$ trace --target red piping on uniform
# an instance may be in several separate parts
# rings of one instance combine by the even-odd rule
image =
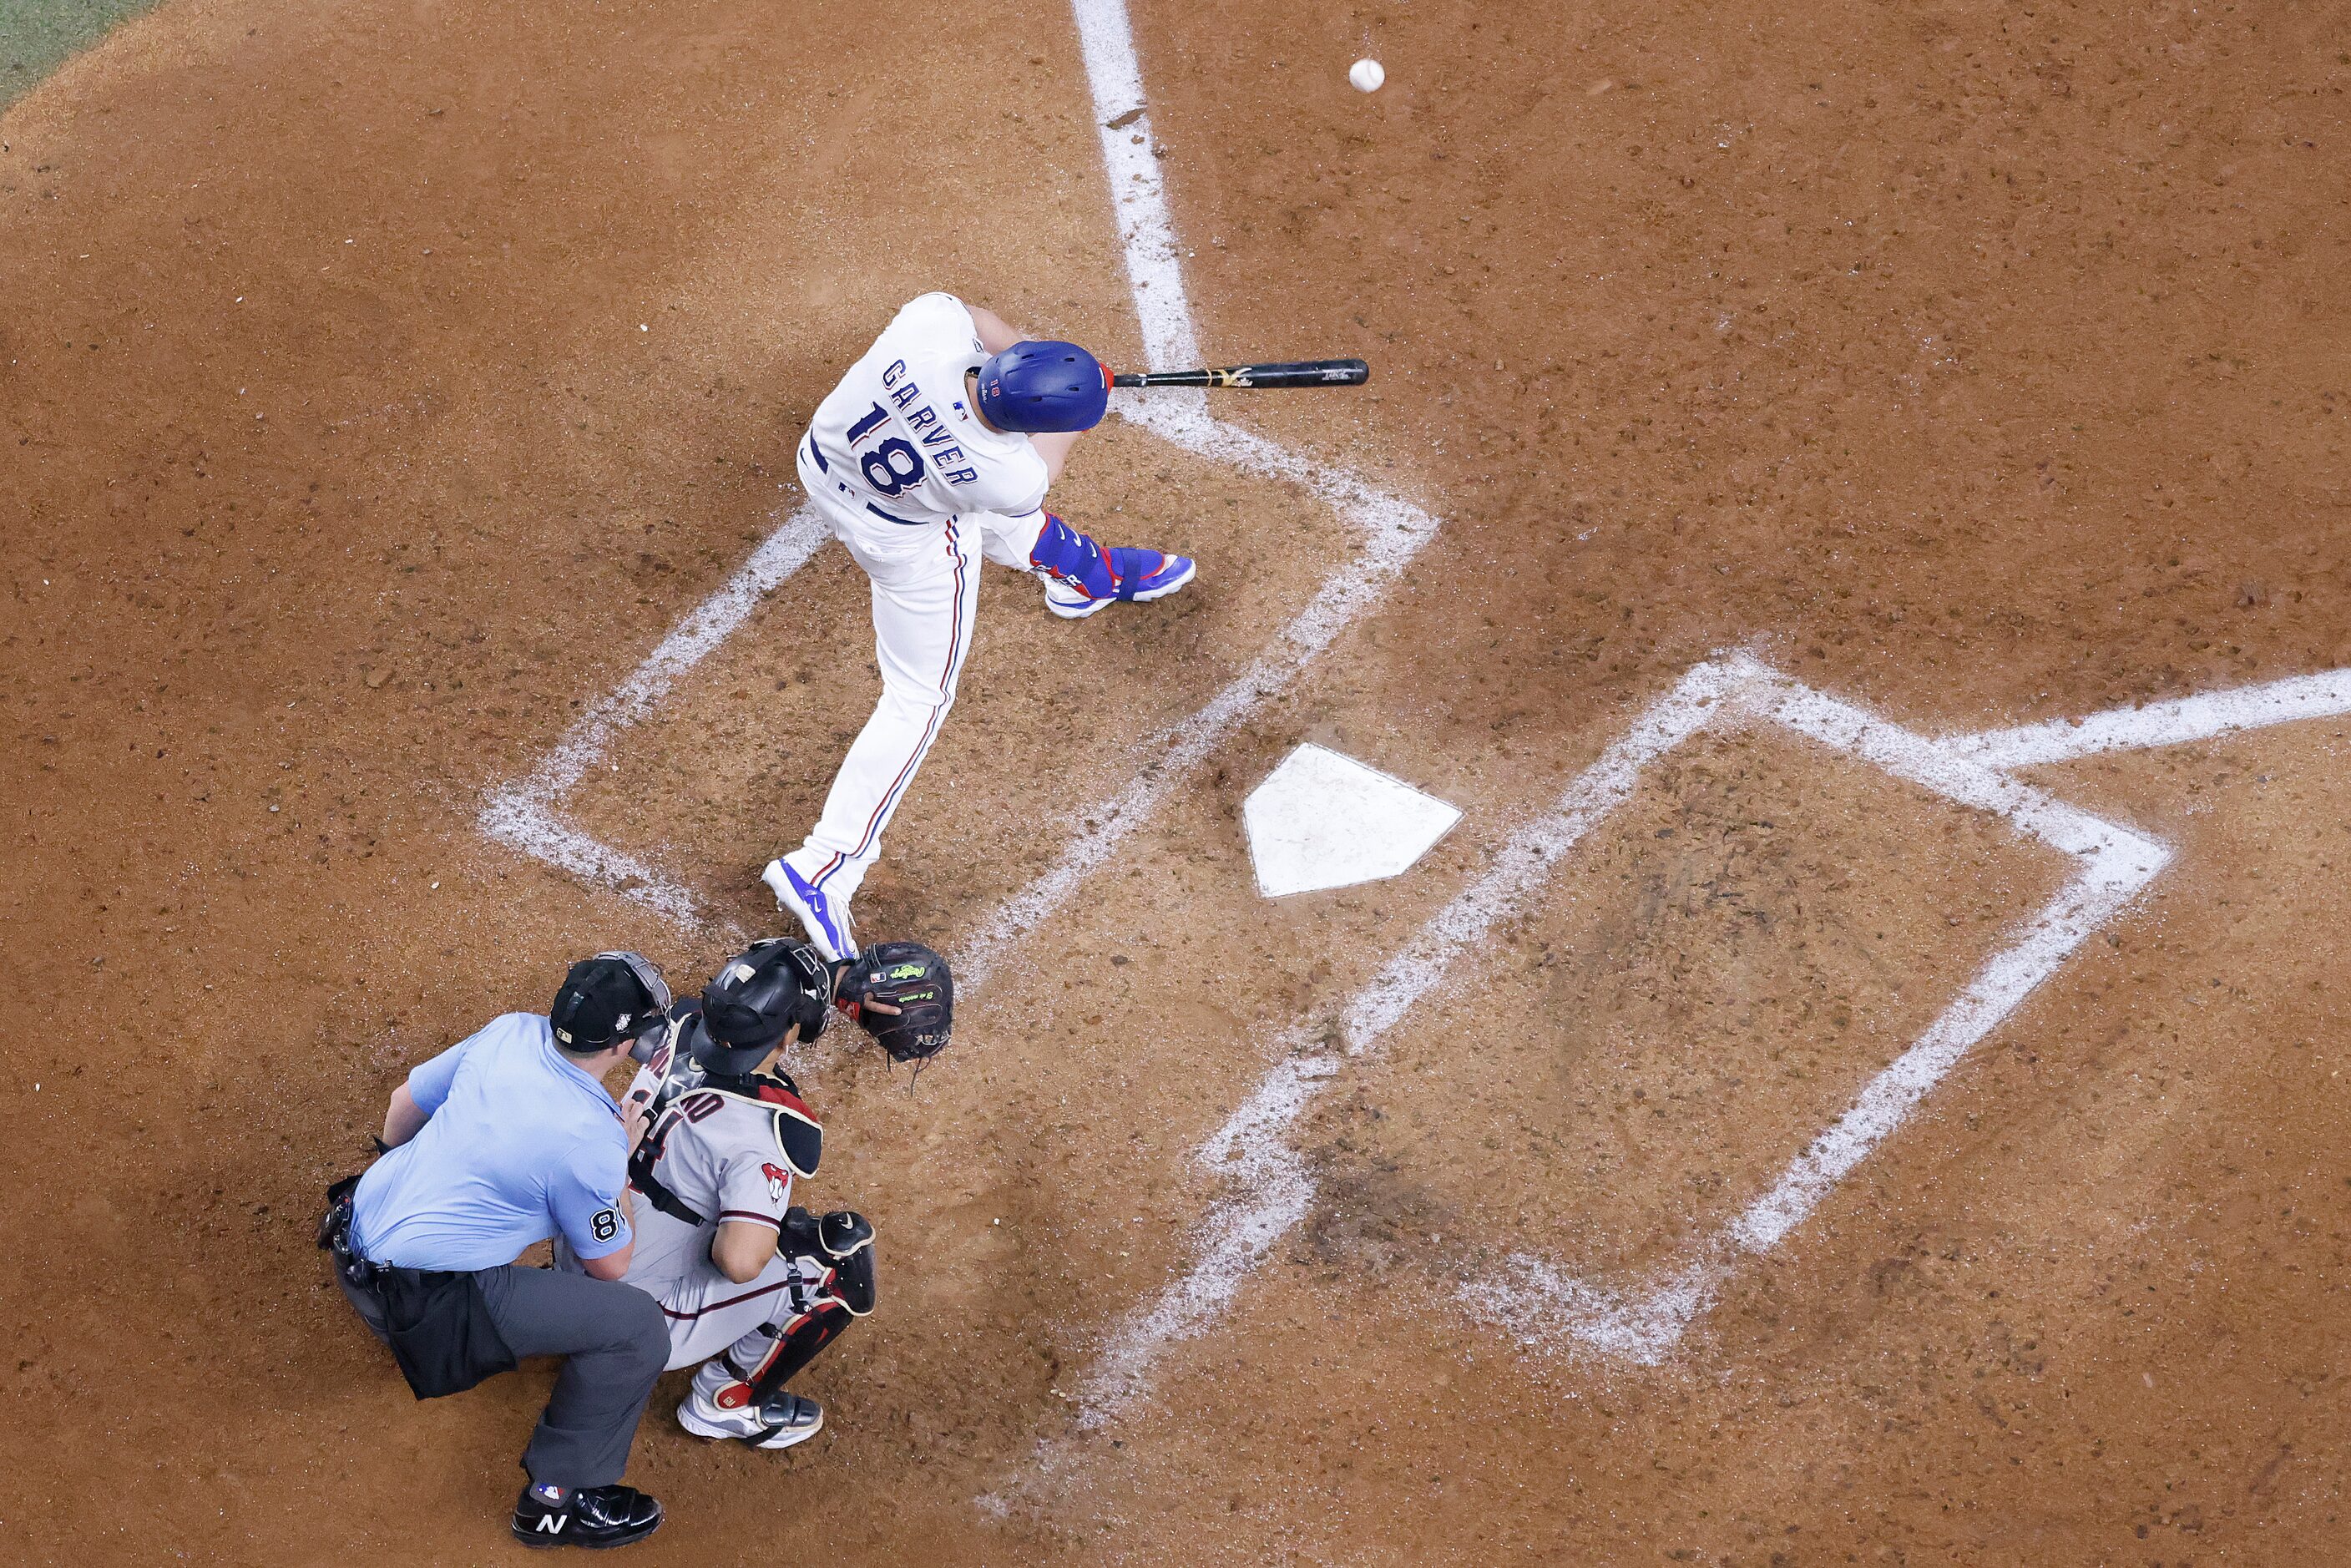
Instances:
[[[796,1274],[767,1287],[747,1292],[742,1295],[707,1304],[693,1312],[679,1312],[664,1305],[661,1309],[666,1317],[679,1321],[689,1321],[763,1296],[774,1294],[784,1290],[797,1278]]]
[[[941,708],[935,707],[919,743],[871,816],[853,854],[862,853],[878,834],[881,823],[893,809],[896,800],[927,752],[940,720]],[[956,545],[956,519],[947,520],[946,537],[948,551],[955,563],[956,596],[952,613],[950,647],[939,687],[943,697],[950,691],[959,664],[961,639],[961,604],[966,567]],[[817,887],[847,858],[836,852],[832,860],[810,884]]]

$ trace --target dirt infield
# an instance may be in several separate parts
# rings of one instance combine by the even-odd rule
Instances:
[[[1176,1273],[1220,1177],[1194,1156],[1295,1030],[1312,1034],[1684,670],[1733,646],[1931,735],[2350,665],[2350,60],[2325,9],[1489,7],[1451,0],[1353,10],[1137,2],[1134,36],[1207,355],[1364,353],[1370,389],[1221,411],[1421,503],[1444,527],[1384,601],[1239,727],[1062,911],[1020,938],[914,1092],[864,1056],[810,1064],[833,1134],[820,1190],[877,1221],[883,1306],[807,1375],[829,1430],[785,1460],[687,1439],[653,1407],[631,1474],[672,1510],[646,1563],[823,1552],[842,1563],[1353,1562],[2271,1563],[2347,1559],[2343,883],[2351,784],[2343,719],[2043,768],[2031,779],[2171,845],[2175,862],[1656,1365],[1518,1343],[1462,1307],[1462,1280],[1523,1246],[1599,1273],[1643,1268],[1749,1197],[2054,885],[2053,858],[1991,821],[1782,736],[1712,736],[1676,757],[1296,1132],[1318,1196],[1215,1326],[1172,1347],[1133,1406],[1081,1431],[1076,1395],[1113,1327]],[[486,841],[475,818],[797,506],[789,444],[833,375],[904,297],[941,286],[1132,361],[1139,341],[1071,12],[1047,2],[967,16],[904,5],[172,1],[77,59],[0,117],[0,946],[23,975],[0,1259],[15,1484],[0,1508],[0,1559],[40,1563],[489,1560],[545,1369],[419,1406],[324,1284],[308,1236],[318,1189],[355,1164],[404,1067],[503,1009],[537,1005],[577,952],[633,944],[690,975],[720,944]],[[1080,527],[1197,553],[1201,580],[1178,599],[1068,626],[994,572],[965,692],[860,913],[954,948],[1137,761],[1132,743],[1241,669],[1347,548],[1325,510],[1121,425],[1081,445],[1062,498]],[[862,583],[827,552],[696,670],[571,805],[597,831],[661,854],[726,926],[768,919],[747,878],[803,821],[870,696]],[[1269,903],[1250,884],[1238,802],[1300,739],[1336,746],[1462,806],[1465,822],[1404,879]],[[1343,75],[1368,51],[1390,80],[1366,99]]]

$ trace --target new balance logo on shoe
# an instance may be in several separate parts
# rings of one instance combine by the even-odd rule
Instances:
[[[626,1545],[653,1533],[664,1518],[658,1501],[625,1485],[613,1484],[601,1487],[571,1489],[560,1505],[547,1498],[539,1487],[528,1488],[517,1501],[511,1523],[512,1535],[522,1546],[537,1548],[608,1548]]]

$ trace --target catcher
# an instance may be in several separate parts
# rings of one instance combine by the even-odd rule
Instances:
[[[623,1101],[624,1110],[651,1121],[628,1166],[637,1245],[623,1280],[656,1298],[668,1327],[670,1371],[702,1363],[676,1417],[689,1433],[780,1450],[816,1436],[824,1420],[818,1402],[783,1391],[785,1384],[875,1301],[872,1225],[852,1210],[815,1217],[791,1202],[796,1183],[817,1173],[823,1128],[778,1061],[790,1046],[816,1040],[836,1009],[866,1029],[894,1061],[922,1062],[946,1047],[951,1030],[952,979],[943,958],[915,943],[882,943],[852,962],[830,962],[805,942],[761,940],[726,962],[701,995],[672,1009],[669,1038],[653,1051]]]

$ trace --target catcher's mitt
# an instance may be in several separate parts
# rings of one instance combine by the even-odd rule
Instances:
[[[946,1048],[950,1039],[953,1005],[953,980],[946,959],[921,944],[887,941],[869,947],[848,966],[836,992],[840,1009],[872,1036],[895,1062],[925,1061]],[[872,1002],[897,1009],[895,1014],[870,1007]]]

